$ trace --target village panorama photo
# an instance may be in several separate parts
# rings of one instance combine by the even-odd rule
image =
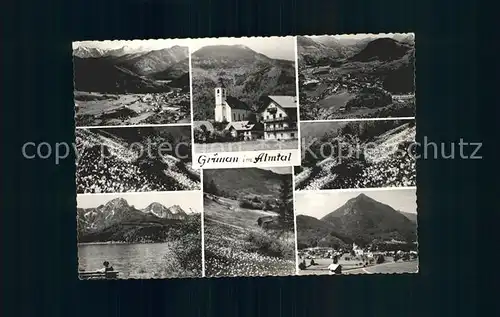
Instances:
[[[75,118],[77,127],[92,126],[115,126],[190,123],[189,56],[188,40],[167,39],[163,40],[101,41],[74,42],[73,47]]]
[[[191,47],[191,65],[193,108],[194,152],[199,153],[280,150],[298,150],[298,109],[295,52],[295,37],[269,37],[267,38],[226,38],[193,40]]]
[[[387,34],[352,34],[317,36],[297,36],[300,97],[300,120],[319,120],[369,118],[399,118],[415,116],[415,37],[413,33],[391,33]]]
[[[326,274],[341,275],[346,274],[417,273],[419,268],[419,259],[417,235],[417,218],[416,187],[407,188],[384,188],[357,190],[320,190],[296,193],[295,202],[296,210],[297,241],[299,264],[299,275],[315,275]]]

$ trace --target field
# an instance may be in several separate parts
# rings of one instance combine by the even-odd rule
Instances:
[[[352,133],[350,138],[346,138],[344,142],[349,145],[351,150],[360,147],[362,155],[357,155],[353,153],[343,156],[338,155],[338,152],[334,151],[325,158],[321,158],[321,148],[322,142],[335,143],[335,138],[325,139],[311,144],[309,148],[319,159],[314,158],[314,166],[309,165],[307,154],[302,161],[303,166],[301,171],[295,175],[295,182],[296,190],[307,190],[353,188],[397,187],[402,186],[415,186],[416,180],[415,160],[409,146],[415,139],[416,129],[413,121],[386,121],[393,125],[377,131],[369,140],[359,140],[359,133]],[[382,125],[385,121],[376,121],[375,128]],[[344,132],[344,136],[349,135]],[[369,126],[364,124],[365,128]],[[370,144],[371,148],[366,145]]]
[[[210,143],[206,143],[200,144],[195,143],[194,147],[195,149],[195,153],[203,153],[226,152],[256,151],[275,150],[281,150],[298,149],[298,140],[296,139],[294,140],[284,140],[280,141],[272,140],[258,140],[246,141],[232,142]]]
[[[295,241],[293,232],[261,229],[257,223],[257,219],[262,216],[277,215],[273,213],[242,208],[237,201],[217,196],[217,202],[205,197],[204,203],[205,221],[204,225],[205,241],[205,267],[207,276],[252,276],[275,275],[291,275],[295,273]]]
[[[80,92],[75,91],[76,115],[76,126],[115,126],[126,125],[149,124],[190,123],[189,94],[184,93],[179,89],[175,89],[167,93],[131,94],[108,94]]]
[[[370,274],[385,273],[389,274],[394,273],[414,273],[418,272],[418,260],[403,262],[404,261],[393,262],[390,257],[386,257],[386,262],[381,264],[377,264],[365,267],[362,266],[360,261],[346,261],[343,259],[339,260],[339,264],[342,265],[342,274]],[[318,265],[309,267],[305,270],[299,270],[299,275],[317,275],[330,274],[327,268],[332,262],[332,259],[313,259]],[[310,260],[306,260],[308,266]]]
[[[157,156],[150,159],[138,151],[133,149],[127,141],[109,132],[96,129],[78,129],[76,135],[76,143],[79,155],[77,163],[77,193],[102,193],[156,191],[195,190],[200,188],[199,171],[192,168],[190,161],[183,161],[172,155]],[[148,137],[147,132],[143,132],[144,138],[143,145],[148,142],[152,145],[166,141],[162,138],[152,135]],[[109,153],[105,158],[101,152],[104,147]],[[184,127],[166,127],[177,130]],[[144,127],[138,129],[153,129]],[[117,128],[124,131],[125,128]]]

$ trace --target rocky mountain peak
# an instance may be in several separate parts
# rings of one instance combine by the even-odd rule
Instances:
[[[174,205],[170,207],[170,209],[171,213],[175,215],[178,214],[185,214],[185,211],[178,205]]]
[[[143,211],[147,213],[151,213],[160,218],[169,218],[167,217],[171,214],[168,208],[157,202],[152,202],[154,203],[149,204]]]
[[[106,203],[105,207],[120,208],[122,208],[129,207],[128,202],[123,198],[116,198]]]

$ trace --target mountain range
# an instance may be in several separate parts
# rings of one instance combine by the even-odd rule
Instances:
[[[374,38],[364,38],[359,40],[347,39],[339,39],[329,36],[316,38],[304,37],[298,37],[299,69],[306,67],[328,66],[334,68],[342,68],[340,72],[355,75],[370,75],[380,78],[384,89],[392,93],[403,93],[414,92],[415,88],[414,78],[415,68],[415,44],[413,35],[396,34],[392,37]]]
[[[169,87],[185,88],[189,86],[189,60],[187,47],[175,46],[165,49],[146,51],[140,51],[129,49],[125,47],[111,50],[103,50],[98,48],[79,46],[73,52],[75,90],[108,93],[134,93],[161,92],[170,91]],[[166,83],[160,81],[171,81]]]
[[[280,188],[284,178],[290,178],[291,182],[291,174],[278,174],[268,170],[256,168],[248,168],[238,169],[218,169],[220,170],[208,169],[203,171],[203,178],[205,185],[213,181],[218,189],[222,194],[222,196],[239,198],[256,196],[260,197],[279,198]]]
[[[394,240],[410,243],[416,241],[416,214],[414,220],[410,220],[408,215],[398,211],[387,205],[373,199],[364,194],[361,194],[356,197],[348,200],[345,204],[319,219],[310,216],[302,215],[297,215],[297,236],[299,247],[323,246],[340,247],[350,244],[354,242],[362,245],[370,244],[376,240],[381,241],[390,241]]]
[[[153,202],[143,209],[139,209],[128,204],[126,200],[122,198],[116,198],[104,204],[94,208],[77,208],[77,223],[79,242],[114,241],[125,241],[130,242],[139,240],[143,238],[155,238],[150,236],[142,234],[147,232],[151,235],[151,231],[162,231],[162,228],[174,225],[187,219],[189,216],[180,206],[175,205],[168,208],[157,202]]]
[[[273,95],[296,95],[294,61],[272,59],[243,45],[216,45],[203,47],[193,53],[191,57],[192,66],[193,96],[194,120],[205,120],[214,118],[214,89],[220,80],[227,87],[229,96],[235,97],[244,102],[255,111],[260,107],[264,96]]]
[[[300,64],[306,65],[327,66],[327,65],[336,66],[349,61],[361,61],[365,62],[374,60],[387,61],[400,59],[408,52],[414,48],[414,35],[397,34],[392,37],[380,38],[367,37],[360,39],[347,39],[343,38],[339,39],[332,36],[310,37],[300,36],[297,38],[299,59]]]

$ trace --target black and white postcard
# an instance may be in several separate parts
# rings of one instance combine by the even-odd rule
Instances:
[[[77,127],[90,126],[115,126],[190,123],[191,119],[190,109],[189,58],[188,40],[135,40],[131,41],[99,41],[73,42],[75,117]]]
[[[330,274],[334,275],[353,274],[369,274],[418,273],[419,264],[417,234],[417,217],[416,188],[384,189],[372,190],[345,190],[337,191],[331,190],[302,192],[296,193],[296,216],[299,269],[299,275],[309,275]]]
[[[186,191],[182,192],[158,192],[144,193],[77,195],[77,223],[79,279],[133,279],[202,277],[201,196],[201,191]]]
[[[207,169],[203,171],[205,276],[239,276],[294,275],[296,271],[296,247],[294,229],[294,219],[292,173],[291,167],[261,168]]]
[[[138,279],[192,277],[287,276],[291,275],[413,273],[419,270],[419,251],[417,246],[416,159],[415,34],[388,33],[309,36],[93,41],[73,42],[76,170],[78,261],[79,279]]]
[[[194,165],[201,168],[220,168],[274,166],[287,166],[296,165],[300,163],[299,145],[296,54],[296,44],[295,37],[273,37],[255,38],[235,38],[195,39],[191,44],[191,70],[193,103]]]
[[[327,36],[297,36],[300,95],[300,120],[319,120],[365,118],[399,118],[415,116],[415,38],[414,34],[351,34]]]
[[[312,122],[301,122],[301,132],[303,140],[302,160],[301,166],[295,166],[295,190],[302,190],[366,188],[391,187],[405,187],[416,186],[416,153],[415,142],[416,128],[414,119],[407,119],[403,120],[372,120],[350,121]]]
[[[136,192],[197,190],[201,189],[200,171],[192,168],[191,130],[189,126],[155,126],[151,127],[88,128],[76,130],[77,163],[77,193],[113,193]]]

